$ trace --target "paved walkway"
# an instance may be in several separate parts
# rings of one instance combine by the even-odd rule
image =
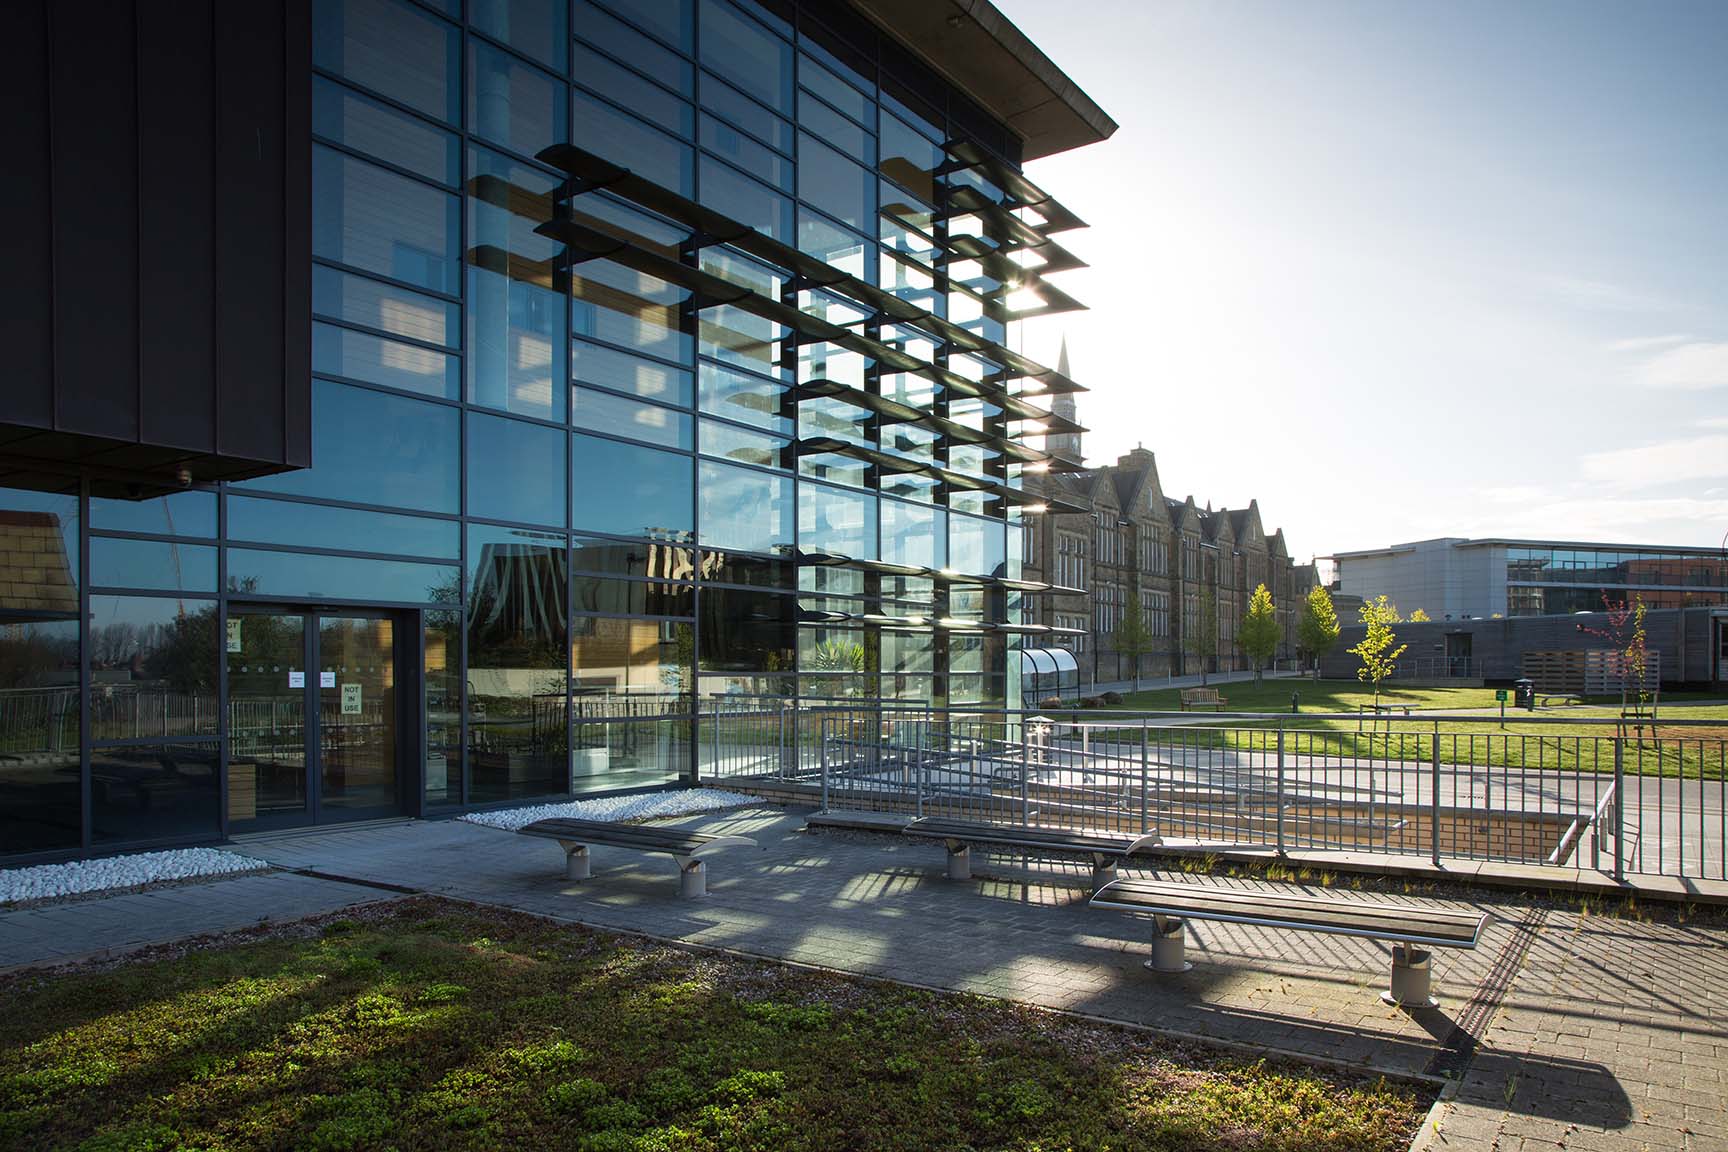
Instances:
[[[1375,942],[1216,924],[1190,924],[1191,973],[1174,979],[1145,972],[1149,929],[1132,918],[1087,909],[1084,867],[1004,856],[976,860],[973,884],[946,881],[941,847],[860,833],[805,832],[802,814],[753,809],[675,822],[755,836],[761,849],[732,848],[711,859],[708,900],[680,901],[670,860],[597,847],[592,881],[566,882],[556,845],[458,822],[416,823],[313,834],[238,846],[278,865],[504,905],[592,924],[944,988],[1013,998],[1060,1009],[1411,1075],[1462,1075],[1457,1098],[1445,1106],[1434,1148],[1728,1149],[1721,1111],[1728,1057],[1728,930],[1586,917],[1560,912],[1530,914],[1514,895],[1486,894],[1471,902],[1500,916],[1477,952],[1435,954],[1440,1009],[1406,1014],[1383,1006],[1375,994],[1387,975],[1387,950]],[[377,890],[282,873],[159,893],[197,892],[210,923],[178,925],[185,932],[219,931],[222,910],[287,915],[279,898],[267,903],[237,886],[262,881],[328,887],[331,901],[376,898]],[[12,941],[12,917],[58,915],[62,937],[99,938],[130,914],[124,896],[0,916],[0,940]],[[1196,885],[1246,883],[1175,875]]]

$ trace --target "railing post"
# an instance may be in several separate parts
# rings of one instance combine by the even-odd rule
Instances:
[[[1286,855],[1284,796],[1285,798],[1285,729],[1280,718],[1277,731],[1276,768],[1276,851],[1279,856]]]
[[[1614,877],[1617,882],[1623,880],[1624,836],[1624,779],[1623,736],[1618,734],[1613,738],[1614,750],[1614,797],[1613,801]]]
[[[930,756],[931,741],[931,709],[927,706],[923,724],[919,737],[914,743],[917,759],[915,782],[915,815],[921,819],[924,814],[924,793]]]
[[[1431,776],[1430,781],[1430,819],[1431,861],[1434,865],[1439,866],[1441,856],[1440,843],[1440,722],[1435,720],[1431,735],[1432,743],[1430,755]]]
[[[829,766],[827,717],[822,715],[819,719],[820,794],[820,811],[827,813],[829,806]]]
[[[1149,767],[1149,734],[1147,721],[1142,720],[1142,737],[1140,749],[1140,831],[1143,836],[1149,828],[1149,798],[1148,789]]]
[[[1030,746],[1024,724],[1021,725],[1022,761],[1021,799],[1022,809],[1022,825],[1030,825],[1029,790],[1030,760],[1029,752]]]

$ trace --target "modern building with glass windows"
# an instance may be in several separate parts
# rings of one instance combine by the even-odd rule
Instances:
[[[236,5],[60,4],[14,5],[6,84],[15,167],[0,196],[15,236],[0,334],[12,357],[0,398],[0,858],[13,861],[593,791],[676,785],[700,778],[703,713],[766,698],[878,697],[999,706],[1018,702],[1010,654],[1047,627],[1024,623],[1039,585],[1021,578],[1021,518],[1060,508],[1024,488],[1026,471],[1064,466],[1027,442],[1080,429],[1047,409],[1076,383],[1010,349],[1015,320],[1079,306],[1046,277],[1080,265],[1058,238],[1082,222],[1020,173],[1023,161],[1107,138],[1116,125],[987,1],[901,0],[260,0]]]
[[[1650,609],[1674,609],[1728,605],[1728,551],[1712,548],[1504,539],[1439,538],[1370,550],[1344,552],[1328,558],[1335,564],[1336,589],[1347,595],[1371,599],[1384,593],[1406,613],[1421,608],[1434,620],[1557,615],[1603,611],[1605,600],[1630,603],[1637,597]]]

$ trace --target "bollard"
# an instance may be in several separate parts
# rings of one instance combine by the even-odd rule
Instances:
[[[1299,692],[1293,691],[1291,695],[1291,714],[1299,714]]]

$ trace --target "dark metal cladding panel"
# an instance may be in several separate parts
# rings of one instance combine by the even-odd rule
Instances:
[[[276,0],[243,3],[217,3],[214,8],[216,128],[215,195],[216,384],[221,400],[216,449],[221,453],[271,461],[284,459],[285,374],[284,341],[286,274],[284,125],[286,93],[283,2]]]
[[[284,132],[284,256],[286,263],[286,295],[282,316],[284,326],[284,463],[305,467],[312,464],[311,363],[311,101],[311,0],[288,0],[284,6],[285,109]]]
[[[93,0],[79,5],[52,5],[49,18],[50,96],[52,155],[53,346],[56,374],[56,428],[131,441],[138,433],[138,235],[135,30],[132,4],[124,0]]]
[[[53,422],[52,285],[52,252],[50,240],[50,168],[47,25],[46,2],[26,2],[8,8],[6,36],[0,39],[0,108],[6,109],[8,173],[0,182],[0,220],[8,221],[4,277],[0,277],[0,348],[5,349],[6,364],[0,371],[0,422],[48,428]]]
[[[139,154],[146,159],[139,171],[140,394],[140,438],[144,443],[209,452],[215,450],[217,401],[214,375],[213,162],[212,158],[214,75],[211,3],[192,0],[157,6],[146,2],[138,23]]]

